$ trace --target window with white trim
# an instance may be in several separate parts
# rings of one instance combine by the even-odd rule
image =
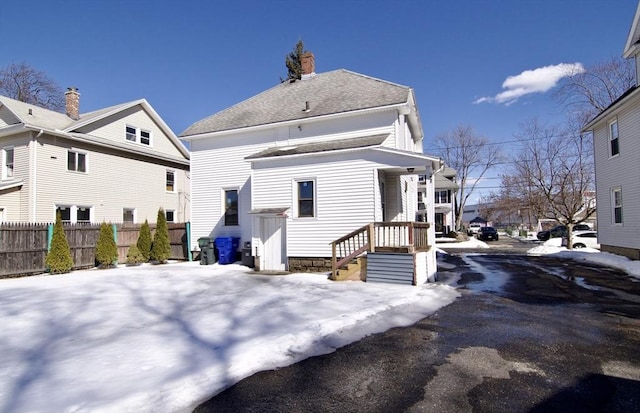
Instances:
[[[15,152],[13,147],[7,147],[2,149],[2,170],[1,179],[9,179],[13,178],[14,174],[14,154]]]
[[[615,187],[617,188],[612,188],[611,192],[612,214],[612,223],[615,225],[623,225],[623,207],[622,192],[620,187]]]
[[[58,212],[60,213],[62,222],[73,223],[91,223],[92,215],[92,206],[62,205],[56,205],[56,215]]]
[[[297,194],[297,217],[306,218],[316,216],[315,205],[315,184],[314,180],[301,180],[296,182]]]
[[[86,163],[86,154],[80,152],[69,150],[67,158],[67,170],[71,171],[80,172],[87,172]]]
[[[610,153],[611,157],[615,156],[619,154],[619,135],[617,119],[609,123],[609,131]]]
[[[147,146],[151,145],[152,136],[150,131],[146,130],[133,126],[129,125],[125,125],[125,140],[129,142],[141,144]]]
[[[135,209],[133,208],[124,208],[123,211],[123,220],[122,218],[123,223],[135,223]]]
[[[238,209],[239,205],[238,198],[238,189],[228,189],[224,191],[224,226],[239,226],[239,220]]]
[[[175,186],[175,172],[167,169],[166,174],[166,191],[169,192],[175,192],[176,187]]]
[[[166,221],[171,223],[175,222],[175,211],[173,210],[168,209],[166,210],[165,211]]]

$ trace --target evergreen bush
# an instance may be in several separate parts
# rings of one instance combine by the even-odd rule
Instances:
[[[68,243],[62,223],[59,211],[56,215],[56,221],[53,228],[53,234],[50,249],[45,258],[45,263],[51,274],[57,274],[70,272],[73,266],[73,261]]]
[[[143,255],[144,261],[142,262],[147,262],[150,260],[152,244],[152,237],[150,228],[147,220],[145,218],[145,221],[141,227],[138,239],[136,244],[139,251]]]
[[[127,254],[127,259],[126,261],[128,265],[138,265],[146,261],[136,244],[134,244],[130,246],[130,247]]]
[[[159,263],[166,263],[171,253],[169,235],[168,227],[164,210],[161,207],[158,212],[155,232],[152,245],[150,259]]]
[[[96,260],[101,268],[108,268],[118,261],[118,249],[114,237],[113,229],[111,225],[103,222],[100,228],[100,232],[96,248]]]

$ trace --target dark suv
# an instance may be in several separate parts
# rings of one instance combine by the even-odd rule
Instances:
[[[480,240],[486,240],[484,241],[492,240],[496,240],[496,242],[499,238],[497,230],[493,227],[481,227],[478,232],[477,237]]]
[[[537,232],[537,238],[541,241],[546,241],[551,238],[555,238],[564,237],[567,235],[567,227],[563,225],[558,225],[549,230]],[[576,224],[573,228],[574,231],[592,230],[587,224]]]

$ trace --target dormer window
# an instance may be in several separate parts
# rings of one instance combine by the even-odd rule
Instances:
[[[132,126],[127,125],[125,128],[125,137],[126,141],[141,144],[147,146],[151,146],[151,131],[145,130]]]

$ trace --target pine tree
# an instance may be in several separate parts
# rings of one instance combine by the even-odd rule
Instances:
[[[137,265],[141,263],[145,262],[145,259],[138,248],[136,244],[132,244],[134,245],[131,245],[127,254],[127,264],[132,265]]]
[[[287,80],[297,79],[300,80],[302,75],[301,58],[302,55],[307,52],[304,48],[303,40],[302,42],[301,38],[296,44],[292,51],[286,56],[285,60],[285,64],[288,70],[287,76]]]
[[[145,218],[145,221],[141,227],[138,239],[136,245],[145,260],[142,262],[147,262],[150,260],[152,243],[152,237],[150,228],[147,220]]]
[[[153,242],[151,250],[151,260],[157,261],[159,263],[165,263],[169,258],[171,253],[168,227],[164,210],[161,207],[158,212],[155,233],[153,238]]]
[[[111,225],[103,222],[100,228],[100,232],[96,248],[96,260],[101,268],[109,268],[112,264],[118,260],[118,249],[114,237],[113,229]]]
[[[54,225],[50,250],[46,256],[45,263],[51,274],[69,273],[73,266],[73,261],[67,239],[63,227],[60,213],[56,213],[56,221]]]

